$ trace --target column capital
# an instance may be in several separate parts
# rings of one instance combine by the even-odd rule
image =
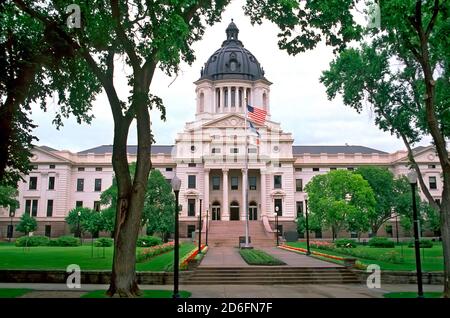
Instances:
[[[222,170],[223,174],[227,174],[229,170],[228,168],[223,168]]]
[[[263,175],[267,175],[268,173],[269,172],[265,169],[260,169],[260,174]]]

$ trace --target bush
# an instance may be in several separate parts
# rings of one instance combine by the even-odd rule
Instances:
[[[370,247],[387,248],[391,248],[395,247],[395,245],[394,241],[392,241],[385,237],[375,237],[371,239],[368,244]]]
[[[49,245],[50,240],[48,237],[42,236],[22,236],[16,240],[15,245],[19,247],[26,247],[24,246],[30,247],[41,246],[45,246]]]
[[[49,244],[51,246],[70,247],[80,246],[80,241],[79,239],[72,236],[62,236],[50,241]]]
[[[335,241],[335,243],[336,247],[341,248],[355,248],[356,246],[356,242],[354,240],[350,239],[339,239]]]
[[[137,246],[140,247],[150,247],[162,244],[162,239],[158,237],[150,236],[146,236],[142,237],[139,237],[137,241]]]
[[[419,244],[420,246],[420,248],[432,248],[433,246],[433,242],[430,240],[426,240],[422,239]],[[415,244],[414,240],[408,243],[408,247],[412,248],[413,246],[414,248]]]
[[[136,257],[136,262],[140,263],[146,261],[151,258],[174,249],[174,245],[173,242],[163,244],[147,248],[145,248],[139,251]]]
[[[94,244],[97,247],[109,247],[113,245],[113,240],[110,238],[100,238],[96,240]]]

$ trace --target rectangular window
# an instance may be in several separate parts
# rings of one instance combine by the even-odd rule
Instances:
[[[30,215],[31,209],[31,200],[26,200],[25,207],[25,214],[26,214]]]
[[[85,171],[85,168],[83,167],[78,167],[78,171],[81,171],[79,172],[84,171]]]
[[[219,148],[212,148],[212,152],[213,154],[217,154],[221,153],[221,149]]]
[[[296,179],[296,191],[299,192],[303,191],[303,180],[301,179]]]
[[[296,204],[296,208],[297,218],[301,216],[303,216],[303,201],[297,201]]]
[[[80,192],[84,191],[84,179],[77,179],[77,191]]]
[[[173,168],[171,167],[167,167],[166,166],[165,171],[169,172],[173,171]]]
[[[432,164],[434,165],[428,165],[428,168],[431,169],[435,169],[436,167],[436,165]]]
[[[102,167],[97,167],[96,166],[95,171],[102,171]]]
[[[49,169],[55,169],[55,165],[54,164],[50,164],[49,167]]]
[[[249,190],[257,190],[257,177],[255,176],[249,176]]]
[[[196,187],[196,176],[194,175],[189,175],[188,178],[188,188],[191,189],[195,189]]]
[[[335,167],[330,167],[330,171],[333,171],[338,169]]]
[[[94,191],[98,192],[101,191],[102,185],[102,179],[95,179]]]
[[[249,154],[256,154],[257,153],[257,149],[255,148],[249,148],[248,151]]]
[[[196,167],[196,163],[190,163],[189,162],[188,167]]]
[[[231,190],[238,190],[238,184],[239,180],[238,177],[234,176],[232,177],[231,178]]]
[[[32,165],[32,169],[30,170],[38,170],[38,165]]]
[[[76,208],[84,207],[83,206],[83,201],[76,201]]]
[[[195,231],[195,225],[188,225],[187,228],[187,237],[192,238],[192,233],[196,232]]]
[[[31,216],[35,217],[37,216],[38,204],[38,200],[32,200],[31,215]]]
[[[429,188],[432,190],[437,189],[437,184],[436,177],[434,176],[430,176],[429,179]]]
[[[282,188],[282,176],[280,175],[274,175],[274,187],[275,189],[279,189]]]
[[[53,200],[47,200],[47,217],[52,217],[53,213]]]
[[[237,148],[231,148],[230,151],[230,153],[235,154],[239,153],[239,149]]]
[[[29,190],[36,190],[37,188],[37,177],[30,177],[29,180]]]
[[[194,199],[188,199],[188,216],[195,216],[196,213],[195,212],[196,200]]]
[[[295,168],[296,173],[297,172],[301,172],[302,170],[302,168]]]
[[[48,183],[48,190],[54,190],[55,188],[55,177],[53,176],[49,176]]]
[[[279,217],[280,216],[282,216],[282,199],[274,199],[274,210],[276,214],[277,212]],[[277,211],[277,207],[278,208],[278,212]]]
[[[314,167],[313,170],[315,172],[319,172],[320,170],[320,168],[316,167]]]
[[[212,190],[220,190],[220,177],[218,176],[213,176],[212,179]]]
[[[94,201],[94,205],[93,207],[94,211],[99,212],[100,210],[100,201]]]
[[[350,171],[354,171],[354,167],[348,167],[347,170]]]
[[[45,236],[47,237],[51,237],[51,225],[45,225]]]

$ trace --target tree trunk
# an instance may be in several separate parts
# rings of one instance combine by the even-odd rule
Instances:
[[[444,297],[450,298],[450,173],[448,170],[444,175],[444,189],[442,195],[442,200],[440,212],[441,226],[441,232],[442,242],[444,261]]]

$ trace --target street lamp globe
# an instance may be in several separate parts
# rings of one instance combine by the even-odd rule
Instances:
[[[171,181],[171,185],[173,190],[175,191],[179,191],[181,187],[181,180],[175,175],[173,179]]]
[[[77,211],[79,212],[77,213],[80,218],[81,215],[81,211]]]
[[[276,215],[278,215],[279,210],[279,206],[277,206],[275,207]]]
[[[349,193],[348,192],[345,196],[345,200],[347,203],[351,201],[352,197],[353,196]]]
[[[410,171],[407,176],[408,179],[410,184],[416,184],[417,182],[417,175],[416,171],[412,170],[414,171]]]

